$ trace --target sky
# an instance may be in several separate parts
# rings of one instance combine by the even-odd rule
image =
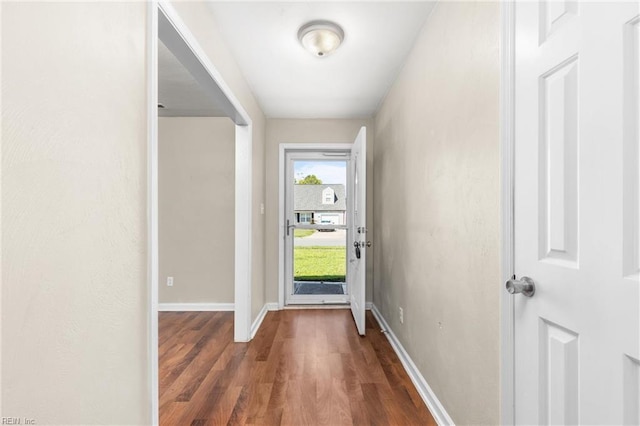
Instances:
[[[325,184],[342,184],[346,185],[346,161],[294,161],[294,175],[296,179],[301,179],[309,175],[314,174]]]

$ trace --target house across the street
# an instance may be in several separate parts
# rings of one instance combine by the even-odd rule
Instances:
[[[322,184],[318,185],[302,184],[296,184],[294,187],[294,210],[297,224],[328,224],[341,225],[345,224],[346,200],[345,195],[345,186],[342,184]]]

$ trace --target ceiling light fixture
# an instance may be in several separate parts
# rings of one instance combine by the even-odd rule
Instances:
[[[341,27],[334,23],[329,21],[322,21],[318,20],[309,22],[301,27],[298,32],[298,38],[303,47],[317,57],[324,57],[329,55],[335,51],[341,44],[344,38],[344,32]]]

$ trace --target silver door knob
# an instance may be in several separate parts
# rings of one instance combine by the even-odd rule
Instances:
[[[535,284],[533,280],[528,277],[524,276],[519,280],[515,279],[511,279],[506,282],[506,287],[507,291],[511,294],[517,294],[521,293],[527,297],[532,297],[535,293]]]
[[[367,247],[371,247],[372,244],[371,241],[367,241],[366,244]]]

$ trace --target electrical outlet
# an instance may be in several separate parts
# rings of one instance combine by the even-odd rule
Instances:
[[[399,307],[399,319],[401,324],[405,323],[404,322],[404,312],[402,307]]]
[[[265,207],[264,203],[261,203],[260,206],[260,211],[261,215],[264,215],[265,213]]]
[[[173,279],[174,281],[173,277],[167,277],[167,286],[173,286]]]

